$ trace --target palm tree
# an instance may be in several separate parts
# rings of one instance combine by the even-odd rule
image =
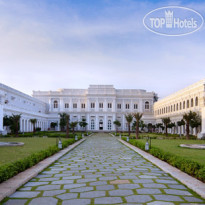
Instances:
[[[181,136],[181,126],[185,125],[185,121],[183,119],[179,121],[178,120],[177,124],[180,128],[180,138]]]
[[[66,121],[66,115],[68,115],[64,112],[65,113],[59,113],[60,117],[60,127],[61,131],[65,131]]]
[[[34,134],[36,130],[35,125],[37,121],[37,119],[30,119],[31,124],[32,122],[33,128],[33,132]]]
[[[167,137],[168,135],[167,131],[168,125],[171,121],[169,117],[164,117],[166,118],[162,118],[162,121],[165,127],[165,131]]]
[[[197,115],[197,113],[195,112],[189,111],[191,112],[185,113],[183,116],[184,121],[185,119],[186,125],[186,139],[188,140],[190,137],[190,129],[189,129],[191,121],[195,119]]]
[[[130,136],[130,125],[133,119],[133,115],[130,113],[126,114],[125,113],[125,118],[128,124],[128,128],[129,138]]]
[[[11,128],[11,129],[15,135],[17,137],[18,137],[18,133],[20,128],[20,122],[21,114],[17,115],[12,114],[11,119],[12,124],[10,128]]]
[[[193,120],[191,120],[190,125],[192,128],[196,128],[196,136],[198,133],[198,128],[201,124],[201,117],[197,114]]]
[[[66,137],[69,138],[69,121],[70,117],[67,113],[65,116],[66,128]]]
[[[121,122],[119,120],[115,120],[113,123],[116,127],[116,133],[118,133],[118,127],[122,126],[121,125]]]
[[[132,114],[136,121],[136,127],[135,125],[136,131],[135,130],[136,133],[136,139],[138,139],[139,133],[139,124],[141,119],[143,115],[143,113],[136,112],[138,113],[134,113]]]
[[[89,124],[85,121],[87,120],[83,118],[82,121],[79,122],[80,127],[83,127],[86,132],[86,126]]]
[[[71,122],[70,125],[70,126],[73,131],[73,135],[75,131],[75,129],[76,125],[77,127],[78,122],[76,120],[75,122]]]

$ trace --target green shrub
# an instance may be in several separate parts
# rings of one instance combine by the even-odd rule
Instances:
[[[168,152],[166,152],[158,148],[152,146],[150,150],[146,152],[148,152],[154,156],[168,163],[173,166],[190,175],[196,178],[197,178],[203,182],[205,182],[205,166],[202,165],[197,162],[185,159],[182,157],[174,155]],[[130,139],[129,142],[131,144],[143,150],[145,150],[145,143],[139,141]],[[126,138],[125,137],[121,138],[125,141],[126,141]]]
[[[34,153],[27,157],[23,159],[10,163],[4,165],[0,167],[0,183],[8,179],[25,170],[33,166],[42,160],[50,156],[59,151],[58,147],[55,145],[56,146],[51,146],[48,148],[44,150]],[[63,148],[67,147],[75,142],[75,139],[69,139],[65,141],[63,141],[62,146]]]

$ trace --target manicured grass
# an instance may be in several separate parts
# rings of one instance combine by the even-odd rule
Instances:
[[[205,144],[205,140],[170,140],[164,139],[162,140],[154,139],[152,140],[151,141],[151,145],[154,147],[159,148],[164,151],[184,158],[188,160],[191,160],[199,163],[203,165],[205,165],[205,150],[191,149],[187,148],[183,148],[178,145],[183,144]],[[145,145],[146,140],[142,139],[139,139],[139,141],[144,143]]]
[[[8,147],[0,147],[0,166],[8,163],[13,162],[18,160],[23,159],[28,156],[32,154],[46,149],[51,146],[56,145],[56,138],[42,138],[36,137],[22,138],[17,138],[10,137],[8,138],[0,138],[0,141],[5,142],[21,142],[25,143],[24,146]],[[65,141],[66,141],[65,137],[60,140]]]

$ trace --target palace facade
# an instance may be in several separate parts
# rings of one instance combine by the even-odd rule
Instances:
[[[191,111],[198,113],[201,117],[202,122],[201,127],[197,130],[196,128],[192,129],[190,126],[191,134],[197,135],[198,134],[200,138],[205,131],[205,79],[202,80],[172,94],[160,100],[154,104],[154,114],[156,121],[156,123],[162,123],[161,119],[165,117],[170,117],[171,121],[175,123],[175,127],[171,129],[169,129],[169,132],[172,133],[185,134],[185,125],[183,126],[178,126],[177,123],[178,121],[182,120],[184,113]]]
[[[142,112],[143,114],[143,120],[146,124],[150,123],[154,124],[163,122],[160,120],[165,117],[170,117],[172,122],[175,122],[176,126],[175,128],[169,130],[170,133],[180,133],[185,134],[185,126],[181,127],[177,127],[177,122],[181,120],[183,116],[183,114],[191,110],[196,112],[201,116],[202,122],[200,129],[191,129],[191,133],[195,134],[199,133],[200,138],[205,132],[205,79],[202,80],[175,93],[158,101],[156,93],[140,89],[115,89],[113,85],[91,85],[86,89],[60,89],[56,91],[33,91],[33,95],[32,97],[5,85],[0,84],[0,132],[6,133],[5,127],[3,127],[3,115],[21,114],[20,127],[20,132],[29,132],[33,130],[32,124],[30,123],[30,119],[37,119],[37,123],[36,127],[40,127],[43,130],[49,130],[52,122],[57,122],[56,130],[59,130],[59,123],[60,119],[59,114],[64,112],[70,114],[70,121],[80,121],[85,118],[88,125],[86,130],[95,131],[103,131],[107,132],[116,130],[113,121],[118,120],[122,123],[119,130],[126,131],[128,128],[125,118],[125,113]],[[78,125],[77,130],[83,129]]]
[[[57,122],[58,124],[57,130],[59,130],[59,120],[60,122],[59,113],[65,112],[69,114],[71,121],[80,121],[85,118],[88,125],[86,130],[97,131],[114,131],[115,127],[113,123],[115,120],[119,120],[121,124],[120,130],[124,131],[128,129],[125,117],[125,113],[139,112],[143,112],[143,119],[145,123],[155,123],[155,119],[153,115],[153,105],[157,98],[156,94],[153,92],[146,92],[145,90],[135,89],[116,89],[111,85],[90,85],[88,89],[61,89],[57,91],[33,91],[33,97],[25,94],[7,86],[0,84],[0,90],[1,106],[0,110],[1,121],[1,125],[0,129],[3,130],[2,117],[6,115],[21,114],[20,129],[21,132],[28,132],[33,130],[32,125],[29,120],[34,118],[37,119],[37,127],[41,127],[41,130],[47,130],[52,122]],[[80,126],[78,125],[77,129],[80,130]]]

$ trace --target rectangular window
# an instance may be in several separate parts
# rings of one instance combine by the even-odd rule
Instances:
[[[117,104],[117,109],[121,109],[121,104]]]
[[[134,104],[134,109],[138,109],[138,104]]]
[[[112,108],[112,103],[108,103],[108,108]]]
[[[125,106],[125,109],[129,109],[130,107],[129,103],[128,105],[127,103]]]
[[[69,108],[69,104],[67,103],[65,103],[65,108]]]
[[[103,103],[99,103],[99,108],[103,108]]]
[[[73,108],[77,108],[77,103],[74,103],[73,106]]]
[[[85,109],[85,103],[82,103],[81,106],[82,109]]]
[[[95,103],[91,103],[91,108],[95,108]]]

